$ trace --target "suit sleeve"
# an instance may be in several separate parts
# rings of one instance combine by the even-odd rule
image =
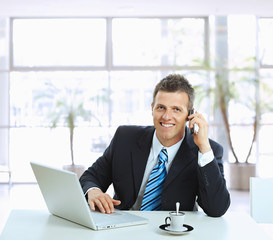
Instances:
[[[206,214],[212,217],[220,217],[226,212],[230,205],[230,196],[228,191],[226,187],[226,182],[224,178],[223,161],[222,159],[223,155],[223,150],[222,146],[211,140],[211,146],[213,150],[214,156],[213,161],[203,167],[198,166],[198,176],[199,188],[197,201],[199,205],[203,210]]]
[[[93,164],[93,165],[86,170],[80,178],[80,183],[85,194],[88,189],[95,187],[100,188],[105,193],[112,182],[112,161],[113,151],[115,143],[115,135],[110,144],[104,152],[102,156],[97,159]]]

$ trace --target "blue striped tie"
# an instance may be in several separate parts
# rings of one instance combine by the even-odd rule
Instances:
[[[159,154],[159,160],[157,164],[152,171],[148,180],[144,194],[142,204],[140,210],[143,211],[149,211],[160,210],[161,208],[161,195],[165,178],[167,174],[165,164],[168,159],[167,149],[162,149],[160,153]]]

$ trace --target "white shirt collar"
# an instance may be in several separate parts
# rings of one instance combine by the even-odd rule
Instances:
[[[177,152],[181,145],[184,138],[184,137],[178,142],[170,147],[166,147],[161,144],[156,135],[156,129],[153,136],[152,148],[153,150],[153,159],[157,159],[158,156],[161,150],[164,148],[167,150],[168,154],[168,164],[170,164],[174,158]],[[184,135],[185,137],[185,134]]]

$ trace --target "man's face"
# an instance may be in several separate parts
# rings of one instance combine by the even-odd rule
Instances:
[[[184,92],[179,91],[177,92],[171,92],[159,91],[156,96],[152,105],[152,112],[154,125],[156,129],[156,135],[161,144],[167,147],[171,146],[175,144],[183,138],[188,114],[188,108],[187,108],[189,101],[188,95]]]

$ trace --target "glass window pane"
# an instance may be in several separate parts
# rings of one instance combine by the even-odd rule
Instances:
[[[8,154],[9,150],[9,110],[8,106],[9,100],[9,78],[8,73],[2,73],[0,71],[0,122],[0,166],[3,165],[9,165],[8,157],[10,156]]]
[[[204,19],[200,18],[165,19],[113,19],[113,64],[116,66],[149,66],[180,65],[178,66],[191,65],[196,66],[203,62],[204,62],[204,42],[205,36],[204,25]]]
[[[69,137],[69,132],[68,128],[60,127],[53,129],[42,127],[22,127],[18,128],[10,128],[10,160],[12,172],[12,181],[16,182],[20,182],[36,181],[31,170],[29,162],[32,161],[39,162],[60,168],[64,165],[71,164]],[[108,145],[111,137],[108,127],[77,127],[74,132],[74,156],[75,164],[80,164],[89,167],[102,153]]]
[[[255,77],[254,72],[234,71],[229,73],[229,79],[230,83],[229,84],[230,98],[229,107],[228,111],[230,124],[248,124],[252,125],[254,122],[255,112],[256,102],[255,104],[256,94]]]
[[[103,66],[105,62],[106,27],[106,23],[105,19],[15,19],[13,22],[13,50],[14,66],[27,67],[52,66]]]
[[[153,90],[156,84],[161,78],[159,72],[145,71],[140,72],[132,71],[127,72],[121,71],[123,72],[111,72],[111,104],[112,108],[111,115],[111,125],[116,126],[126,124],[151,125],[152,123],[151,107]]]
[[[273,165],[272,156],[273,155],[272,142],[268,140],[271,139],[273,132],[273,125],[271,124],[269,125],[262,125],[259,133],[260,135],[260,140],[262,144],[260,144],[260,149],[259,149],[261,154],[268,154],[266,155],[271,156],[271,161]],[[272,169],[271,167],[271,171],[272,173]]]
[[[9,21],[8,18],[0,18],[0,70],[8,70],[9,66],[9,23],[8,25]]]
[[[12,72],[10,80],[10,120],[11,124],[10,133],[10,160],[13,171],[13,181],[33,181],[33,175],[30,168],[29,161],[37,161],[59,167],[64,165],[71,164],[68,122],[74,114],[75,118],[74,141],[74,156],[75,164],[82,164],[87,167],[104,151],[111,137],[109,129],[109,116],[108,77],[107,72]],[[53,124],[56,119],[56,128],[48,128]]]
[[[259,20],[259,48],[260,60],[262,65],[273,65],[273,43],[272,45],[273,39],[272,33],[273,31],[273,19],[271,18],[262,18],[260,19]]]
[[[9,74],[5,72],[0,72],[0,117],[0,127],[4,127],[8,128],[9,124],[9,110],[8,106],[9,102]]]
[[[253,137],[253,126],[249,125],[242,126],[240,125],[231,125],[230,128],[231,137],[234,149],[240,163],[241,162],[245,162],[247,156],[249,152],[251,144]],[[254,163],[257,161],[256,156],[256,144],[254,143],[249,160],[248,158],[249,163]],[[229,153],[229,162],[234,162],[235,160],[230,150]]]
[[[228,16],[228,34],[229,64],[231,68],[240,68],[253,67],[255,66],[256,48],[256,20],[255,16],[243,16],[240,15],[236,16]]]
[[[272,82],[273,76],[273,70],[271,69],[264,69],[260,71],[260,99],[259,104],[260,102],[261,119],[262,124],[268,124],[272,125],[273,113],[273,80]]]
[[[169,19],[167,22],[167,32],[166,36],[162,35],[162,46],[165,51],[162,56],[168,56],[168,65],[189,66],[199,66],[204,64],[205,58],[205,20],[201,18],[185,18],[181,19]]]
[[[28,72],[24,73],[20,72],[14,72],[11,74],[10,93],[10,121],[12,126],[50,126],[57,120],[57,126],[66,126],[68,122],[66,118],[73,108],[72,114],[77,115],[76,122],[77,126],[97,126],[101,125],[108,126],[109,122],[108,113],[108,108],[109,104],[108,97],[108,80],[106,72]]]
[[[259,142],[260,140],[259,149],[259,166],[258,171],[259,169],[259,175],[257,176],[264,177],[273,177],[272,171],[273,167],[273,163],[272,158],[273,153],[272,142],[268,140],[271,139],[273,134],[273,129],[272,120],[271,124],[267,124],[263,125],[260,127],[259,136]],[[271,119],[272,119],[272,113],[271,115]]]

